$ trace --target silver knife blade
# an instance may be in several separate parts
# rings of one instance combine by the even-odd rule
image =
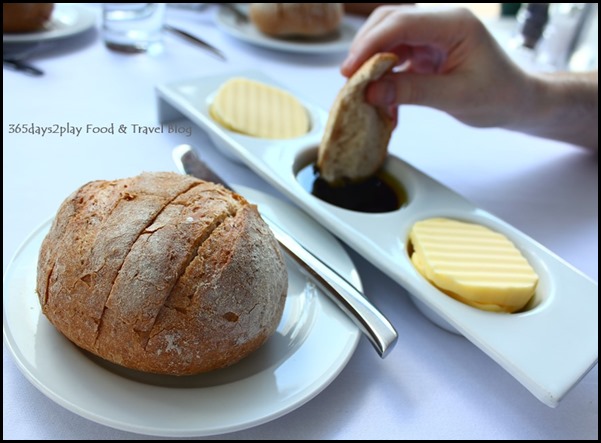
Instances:
[[[343,277],[299,243],[281,227],[262,213],[262,217],[269,226],[284,252],[297,262],[306,275],[328,296],[339,306],[367,337],[379,354],[383,358],[391,351],[398,339],[398,335],[395,329],[385,316],[374,306],[367,299],[362,293]],[[173,151],[173,158],[180,172],[190,175],[203,180],[220,184],[229,189],[233,189],[203,162],[190,145],[179,145]]]

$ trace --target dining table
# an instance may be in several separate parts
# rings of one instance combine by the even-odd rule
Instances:
[[[339,69],[349,49],[304,51],[248,40],[218,25],[218,4],[176,4],[167,8],[166,22],[205,40],[224,54],[225,60],[174,33],[164,34],[162,50],[154,53],[124,54],[107,49],[102,40],[100,5],[69,4],[81,14],[94,14],[94,24],[56,38],[24,42],[4,41],[4,50],[22,45],[36,45],[24,60],[44,72],[39,77],[5,67],[3,71],[3,260],[5,301],[12,260],[22,252],[29,236],[55,215],[63,200],[86,182],[131,177],[146,171],[176,171],[171,152],[176,145],[190,144],[225,181],[261,192],[301,211],[292,200],[244,163],[224,153],[195,121],[181,115],[171,131],[160,123],[158,86],[183,81],[252,70],[262,72],[319,109],[329,110],[345,80]],[[276,440],[301,439],[345,440],[364,439],[458,439],[565,440],[598,439],[598,365],[594,365],[554,408],[544,404],[493,359],[467,338],[442,328],[423,315],[402,286],[340,238],[340,248],[352,261],[366,297],[388,318],[398,332],[398,343],[385,358],[381,358],[363,336],[338,371],[303,400],[249,424],[172,434],[127,426],[127,421],[110,423],[85,411],[86,407],[62,402],[35,383],[13,355],[5,337],[3,344],[3,439],[143,439],[184,438]],[[497,128],[471,128],[439,110],[403,104],[388,147],[390,153],[532,238],[592,281],[598,281],[598,154],[580,147]],[[514,26],[491,19],[486,23],[500,40],[510,37]],[[348,15],[345,20],[357,30],[366,18]],[[74,385],[86,380],[85,372],[72,371]],[[260,397],[244,406],[251,410],[267,399]],[[95,403],[93,395],[81,401]],[[299,361],[299,371],[309,370]],[[41,372],[46,364],[38,360]]]

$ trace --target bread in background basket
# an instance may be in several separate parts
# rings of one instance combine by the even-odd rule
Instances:
[[[3,33],[24,33],[42,30],[50,18],[54,9],[54,3],[3,3]]]
[[[262,32],[273,37],[300,37],[311,38],[327,36],[337,31],[342,21],[344,10],[342,3],[251,3],[249,11],[250,21]]]

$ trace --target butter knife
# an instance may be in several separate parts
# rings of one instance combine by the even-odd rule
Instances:
[[[379,354],[383,358],[390,352],[396,343],[398,335],[393,326],[381,312],[369,302],[365,296],[343,277],[300,244],[282,228],[263,214],[260,214],[269,226],[284,252],[297,262],[306,275],[328,296],[341,308],[370,341]],[[173,151],[173,158],[180,172],[191,175],[202,180],[218,183],[231,190],[231,187],[226,183],[200,159],[190,145],[179,145]]]

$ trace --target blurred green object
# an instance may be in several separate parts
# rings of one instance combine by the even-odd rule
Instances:
[[[506,17],[516,16],[516,15],[520,8],[522,4],[520,3],[501,3],[501,16]]]

